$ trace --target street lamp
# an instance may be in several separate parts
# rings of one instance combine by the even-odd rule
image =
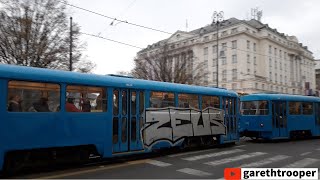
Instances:
[[[219,33],[219,25],[223,20],[224,13],[225,12],[221,11],[218,13],[219,12],[214,11],[212,18],[212,24],[215,24],[216,26],[217,31],[216,35],[217,43],[216,50],[217,48],[216,54],[217,52],[216,67],[216,84],[218,88],[219,82],[218,82],[219,80],[219,74],[218,70],[220,69],[218,69],[219,63],[219,36],[218,31]]]

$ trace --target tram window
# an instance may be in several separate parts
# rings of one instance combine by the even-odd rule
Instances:
[[[122,142],[126,142],[127,140],[127,118],[123,117],[121,121],[122,124],[121,129],[122,136],[121,137]]]
[[[118,90],[114,90],[113,93],[113,115],[118,115],[119,111],[119,91]]]
[[[219,97],[215,96],[202,96],[202,109],[204,109],[208,107],[220,108],[220,102]]]
[[[309,115],[313,114],[313,104],[311,103],[303,102],[302,105],[302,110],[304,115]]]
[[[234,112],[235,101],[234,103],[234,98],[231,98],[229,102],[230,107],[229,108],[230,114],[233,115],[234,115],[235,111]]]
[[[229,114],[229,111],[230,107],[229,109],[230,103],[231,100],[227,98],[227,100],[226,98],[224,102],[223,100],[223,108],[225,108],[225,114]]]
[[[256,101],[243,101],[245,102],[241,102],[241,114],[244,115],[254,115],[256,114],[257,104],[256,106]]]
[[[144,95],[144,93],[142,92],[140,92],[139,97],[139,109],[140,117],[139,121],[140,129],[142,129],[144,125],[144,117],[143,119],[144,113],[143,115],[144,111],[144,98],[145,100]]]
[[[136,118],[134,117],[133,117],[131,119],[131,140],[134,141],[136,140],[136,130],[137,130],[136,126],[137,126],[136,122]]]
[[[122,115],[126,115],[127,113],[127,105],[128,101],[126,100],[128,100],[127,96],[127,92],[126,91],[122,91]]]
[[[118,127],[119,129],[118,121],[118,117],[114,117],[113,120],[113,144],[116,144],[118,141]]]
[[[317,124],[320,124],[320,103],[319,104],[318,102],[316,111],[317,113]]]
[[[78,86],[69,85],[68,85],[66,89],[66,98],[67,96],[66,105],[66,111],[69,112],[106,112],[107,110],[107,98],[106,89],[101,87]]]
[[[150,106],[156,108],[162,108],[172,106],[174,106],[174,95],[173,93],[163,92],[151,92],[150,101]]]
[[[131,113],[132,115],[136,115],[136,93],[137,92],[133,91],[131,93]]]
[[[186,108],[192,108],[199,109],[199,100],[198,95],[190,94],[179,94],[178,97],[178,101],[179,107]]]
[[[144,111],[144,93],[142,92],[140,92],[139,97],[139,112],[141,116]]]
[[[297,115],[301,114],[301,102],[289,102],[289,114],[292,115]]]
[[[13,112],[53,112],[60,111],[60,85],[57,84],[47,83],[31,82],[23,81],[9,81],[8,86],[7,110]]]
[[[268,115],[269,114],[268,101],[259,101],[259,114],[262,115]]]
[[[243,101],[245,102],[241,102],[241,114],[244,115],[267,115],[269,114],[268,101]]]

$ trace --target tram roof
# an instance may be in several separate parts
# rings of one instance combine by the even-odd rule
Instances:
[[[65,83],[77,85],[86,85],[95,86],[112,87],[150,90],[159,91],[176,92],[198,94],[202,94],[223,96],[236,97],[238,96],[236,92],[220,88],[207,87],[190,85],[173,83],[154,81],[129,78],[113,76],[104,75],[88,74],[83,73],[48,69],[31,67],[12,65],[0,64],[0,78],[5,78],[10,79],[30,81],[37,81],[57,83]]]
[[[314,102],[320,102],[320,98],[319,97],[307,96],[299,95],[281,94],[264,94],[260,93],[262,94],[252,94],[243,96],[239,99],[242,101],[250,101],[267,100],[276,100],[293,101],[297,101]]]

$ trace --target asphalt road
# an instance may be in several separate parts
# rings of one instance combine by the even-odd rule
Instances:
[[[255,142],[242,139],[239,143],[230,147],[206,149],[205,150],[191,151],[174,154],[166,155],[160,157],[131,161],[109,165],[97,166],[45,173],[29,175],[17,178],[39,178],[43,179],[54,178],[63,179],[61,178],[100,179],[158,179],[204,179],[219,179],[223,178],[224,168],[241,167],[249,167],[280,168],[284,167],[299,168],[307,167],[312,168],[320,168],[320,139],[268,142]]]

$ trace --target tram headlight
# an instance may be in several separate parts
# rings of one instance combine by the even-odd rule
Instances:
[[[264,124],[262,123],[261,122],[260,127],[264,127]]]

